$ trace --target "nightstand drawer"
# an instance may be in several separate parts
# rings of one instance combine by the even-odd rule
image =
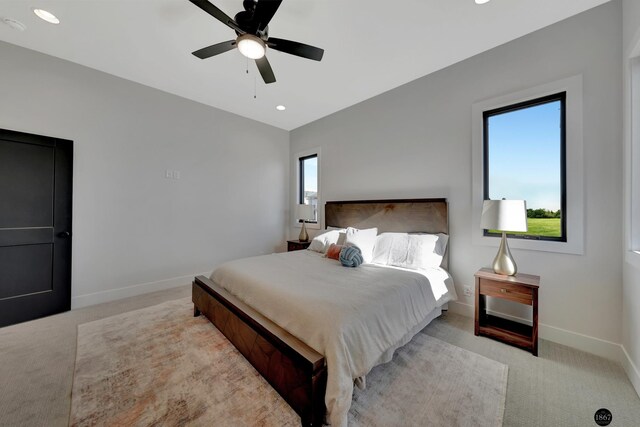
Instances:
[[[517,284],[494,281],[489,279],[480,279],[480,294],[501,298],[528,305],[532,305],[533,297],[532,289],[529,287]]]

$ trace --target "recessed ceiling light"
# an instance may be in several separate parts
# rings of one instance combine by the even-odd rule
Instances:
[[[10,18],[1,18],[1,21],[5,24],[16,30],[21,31],[25,31],[26,27],[23,23],[14,19]]]
[[[61,22],[60,21],[55,15],[50,12],[43,9],[35,8],[34,7],[33,11],[38,17],[47,22],[53,24],[58,24]]]
[[[282,111],[286,110],[286,107],[283,105],[280,105],[276,106],[276,108],[277,110]]]
[[[475,3],[480,5],[483,4],[487,3],[491,0],[475,0]]]

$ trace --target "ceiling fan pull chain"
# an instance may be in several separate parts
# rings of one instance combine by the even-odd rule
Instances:
[[[248,63],[249,58],[247,57],[245,57],[246,61],[246,74],[249,74]]]
[[[257,94],[256,89],[257,91],[257,85],[256,81],[257,81],[256,77],[254,77],[254,99],[257,99]]]

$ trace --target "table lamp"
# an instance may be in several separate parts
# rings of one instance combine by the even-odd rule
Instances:
[[[517,266],[510,252],[507,241],[506,232],[527,232],[526,200],[504,200],[485,200],[483,204],[483,209],[481,219],[481,228],[489,230],[497,230],[503,232],[499,249],[493,263],[494,272],[498,274],[512,276],[517,273]]]
[[[304,204],[298,204],[296,207],[296,218],[302,221],[302,227],[301,231],[299,235],[299,241],[304,242],[308,241],[309,237],[306,228],[306,220],[313,218],[313,206]]]

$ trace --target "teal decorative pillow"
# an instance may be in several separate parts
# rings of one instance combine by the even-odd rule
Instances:
[[[342,265],[348,267],[357,267],[363,263],[363,258],[361,250],[355,246],[344,246],[340,252],[339,259]]]

